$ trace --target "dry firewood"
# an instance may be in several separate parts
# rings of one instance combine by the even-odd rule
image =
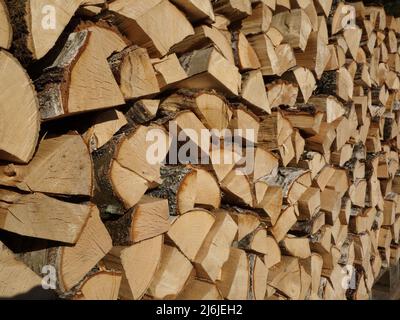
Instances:
[[[177,297],[178,300],[224,300],[216,285],[208,282],[196,279],[189,279],[188,283],[186,283],[184,289]]]
[[[133,46],[111,56],[108,61],[113,72],[115,78],[118,83],[125,100],[128,100],[152,95],[159,92],[159,87],[156,75],[147,52],[146,49],[135,47],[137,46]]]
[[[173,215],[183,214],[197,207],[201,207],[207,209],[217,209],[220,205],[221,199],[221,195],[218,184],[213,176],[207,171],[203,169],[181,166],[163,166],[161,169],[161,174],[162,182],[156,189],[152,190],[149,194],[155,197],[168,199],[169,213]]]
[[[278,243],[282,240],[283,240],[286,235],[296,222],[297,221],[297,217],[295,212],[295,208],[292,206],[288,206],[288,207],[284,209],[281,215],[278,219],[275,225],[271,228],[271,232],[274,237]]]
[[[66,44],[58,57],[52,65],[48,67],[37,81],[38,94],[42,119],[48,120],[77,113],[85,112],[124,104],[124,100],[116,82],[113,78],[112,74],[103,51],[101,42],[96,42],[90,31],[86,30],[70,34]],[[98,86],[100,81],[103,86]]]
[[[237,233],[238,227],[235,222],[226,211],[222,210],[214,211],[215,217],[215,221],[204,241],[194,260],[194,265],[196,269],[197,277],[203,278],[207,280],[211,280],[214,284],[217,280],[221,280],[221,270],[225,262],[228,260],[230,252],[230,248]]]
[[[305,68],[296,68],[288,73],[283,75],[283,78],[289,81],[296,83],[300,89],[304,103],[307,103],[312,95],[313,92],[316,88],[316,82],[314,77],[311,71]]]
[[[130,41],[123,36],[116,27],[102,20],[98,22],[94,23],[89,21],[81,22],[74,31],[82,31],[87,30],[91,32],[91,36],[95,42],[102,43],[102,50],[106,58],[110,57],[113,53],[120,52],[128,46],[130,45]]]
[[[1,80],[0,83],[0,118],[2,119],[0,145],[0,159],[10,161],[21,163],[27,163],[32,157],[35,150],[39,135],[40,123],[39,105],[33,85],[27,74],[16,59],[10,54],[0,49],[0,63],[2,66],[0,73]],[[14,112],[18,109],[18,113]]]
[[[221,182],[220,185],[224,193],[224,200],[229,203],[233,204],[244,205],[254,207],[255,197],[250,179],[246,176],[242,174],[238,174],[234,168]]]
[[[287,118],[294,128],[296,128],[309,135],[314,135],[319,133],[320,128],[324,114],[320,112],[315,112],[312,110],[300,108],[299,110],[291,110],[289,109],[283,112],[284,117]]]
[[[70,21],[76,11],[83,1],[81,0],[75,0],[71,1],[67,4],[61,3],[57,0],[43,1],[37,1],[25,0],[23,1],[5,0],[9,8],[10,20],[14,30],[14,50],[17,58],[25,65],[29,64],[32,60],[36,60],[45,56],[53,47],[61,34]]]
[[[305,237],[296,237],[292,235],[288,235],[281,241],[281,245],[283,252],[287,255],[299,258],[300,259],[306,259],[311,257],[311,252],[309,243],[309,239]]]
[[[221,14],[227,17],[231,22],[236,22],[234,21],[240,20],[252,14],[252,10],[251,1],[249,0],[219,0],[212,2],[214,10],[216,14]]]
[[[120,289],[118,295],[119,299],[130,300],[136,300],[141,299],[148,289],[154,278],[156,271],[160,264],[161,258],[164,254],[163,249],[163,236],[159,234],[159,236],[137,243],[131,246],[119,246],[113,247],[103,261],[107,268],[119,271],[123,273]]]
[[[250,44],[248,40],[242,32],[234,32],[233,35],[233,51],[235,60],[235,64],[238,66],[240,71],[246,71],[259,69],[261,66],[260,62],[256,53],[252,46]]]
[[[237,96],[241,87],[241,76],[236,65],[228,60],[214,47],[207,48],[190,52],[180,57],[180,62],[188,76],[188,79],[178,83],[177,87],[181,88],[204,89],[217,89],[229,96]]]
[[[268,37],[267,35],[263,34],[251,36],[247,39],[253,48],[258,58],[261,65],[261,70],[264,76],[279,75],[281,74],[281,70],[280,63],[272,41]],[[280,58],[284,57],[279,57]]]
[[[323,73],[328,63],[331,56],[327,41],[326,40],[326,23],[325,19],[321,17],[319,20],[319,31],[312,31],[309,36],[307,44],[304,50],[296,50],[295,55],[296,61],[298,66],[307,68],[315,72],[317,79],[321,79]],[[315,57],[311,60],[310,57]]]
[[[268,280],[268,284],[278,290],[282,293],[289,298],[294,300],[298,299],[301,294],[301,290],[302,284],[300,267],[298,259],[293,257],[283,256],[281,262],[277,265],[269,269]]]
[[[72,196],[91,196],[93,187],[92,174],[92,163],[88,149],[82,138],[77,134],[68,134],[54,137],[48,137],[41,141],[34,157],[30,163],[26,165],[16,165],[12,164],[0,166],[0,185],[17,188],[22,191],[27,192],[38,192],[55,195]]]
[[[270,104],[270,108],[273,109],[282,106],[287,106],[292,107],[295,105],[298,95],[299,89],[297,85],[284,81],[280,80],[269,84],[267,84],[267,91],[268,99]]]
[[[249,35],[267,32],[270,26],[272,19],[272,12],[270,8],[265,4],[261,2],[257,4],[253,7],[251,15],[245,19],[241,21],[241,32],[247,36]]]
[[[267,231],[265,227],[258,227],[258,228],[247,235],[241,240],[237,243],[239,248],[251,253],[254,253],[263,255],[267,255],[269,251],[268,245],[269,243],[267,235]]]
[[[95,151],[103,146],[124,126],[128,123],[126,118],[123,113],[114,109],[101,112],[94,117],[93,118],[91,126],[87,129],[83,135],[83,138],[88,146],[91,152]]]
[[[313,96],[309,101],[309,103],[315,106],[316,110],[317,110],[324,113],[324,117],[323,121],[326,121],[327,123],[331,123],[345,114],[345,110],[343,106],[335,97],[331,96]]]
[[[215,17],[212,5],[210,0],[188,0],[190,1],[182,0],[172,0],[173,5],[174,4],[181,10],[186,14],[191,23],[195,23],[200,21],[213,22],[215,21]]]
[[[101,270],[91,275],[80,285],[79,292],[74,296],[73,300],[117,300],[121,282],[122,278],[122,274],[120,272],[104,270]]]
[[[72,244],[76,243],[89,216],[90,212],[90,205],[84,204],[77,204],[58,200],[40,193],[26,194],[6,189],[0,189],[1,206],[0,207],[0,229],[6,230],[21,235],[63,242]]]
[[[232,49],[230,41],[227,40],[221,31],[213,27],[209,27],[205,25],[202,25],[195,28],[195,34],[187,37],[183,40],[171,48],[171,52],[181,55],[188,52],[201,49],[210,46],[214,46],[230,63],[234,63],[234,58]]]
[[[176,54],[171,54],[159,59],[152,59],[153,68],[154,68],[160,89],[162,92],[176,85],[181,81],[185,80],[188,76],[180,63],[178,58]]]
[[[221,280],[216,283],[218,288],[225,299],[232,300],[237,300],[246,299],[247,297],[249,286],[250,281],[249,280],[250,275],[249,264],[245,251],[231,247],[229,257],[227,261],[224,265],[221,272]]]
[[[159,199],[150,197],[145,194],[135,207],[123,216],[115,220],[106,221],[105,224],[113,240],[113,246],[128,246],[141,241],[158,236],[168,231],[170,226],[169,219],[168,201],[165,199]]]
[[[194,261],[201,247],[212,227],[215,221],[215,217],[209,212],[205,210],[195,209],[177,217],[176,217],[167,233],[168,239],[170,239],[190,261]]]
[[[267,96],[267,91],[266,93],[263,77],[261,71],[257,70],[253,71],[250,71],[242,75],[242,85],[241,96],[244,101],[248,103],[250,108],[256,113],[266,112],[271,114],[270,102]]]
[[[42,288],[42,278],[36,274],[26,265],[15,257],[11,250],[10,250],[0,241],[0,280],[2,284],[0,292],[0,297],[3,299],[11,299],[25,294],[28,295],[30,290],[43,290],[43,294],[45,292]],[[24,298],[29,300],[29,295]],[[34,297],[31,298],[38,298],[38,296]]]
[[[232,132],[234,136],[241,137],[245,140],[251,142],[252,144],[257,143],[258,139],[259,131],[260,126],[259,119],[255,114],[241,105],[239,107],[233,110],[233,115],[231,120],[229,124],[229,128]]]
[[[235,240],[239,242],[249,234],[253,232],[259,227],[261,223],[259,217],[256,213],[250,211],[238,212],[233,211],[229,212],[232,218],[235,222],[238,228],[237,233]]]
[[[303,52],[306,49],[309,35],[311,34],[312,26],[310,20],[305,12],[301,9],[296,9],[289,11],[285,11],[274,15],[272,19],[271,26],[276,28],[281,32],[283,36],[285,41],[290,44],[294,48],[300,48]]]
[[[162,249],[162,256],[160,264],[151,283],[146,295],[154,299],[172,299],[177,297],[183,290],[186,284],[191,277],[194,271],[191,263],[177,248],[166,245],[164,245]]]
[[[159,126],[148,127],[142,126],[138,126],[127,132],[113,137],[111,141],[93,153],[96,183],[95,190],[95,200],[99,207],[102,213],[121,214],[136,205],[140,199],[151,185],[160,182],[160,171],[161,163],[164,159],[168,151],[168,137],[166,132]],[[160,149],[157,156],[150,153],[149,149],[152,145],[149,139],[147,139],[149,132],[156,134],[164,141],[158,141],[167,148],[166,150]]]
[[[161,110],[168,113],[178,112],[187,109],[192,111],[200,120],[207,129],[216,129],[221,131],[227,128],[232,116],[232,112],[225,98],[213,91],[199,90],[201,91],[182,89],[163,100],[160,106]]]
[[[57,292],[66,293],[73,289],[95,266],[107,253],[112,248],[111,239],[104,225],[100,219],[99,213],[96,206],[92,206],[90,212],[90,216],[80,235],[78,240],[75,246],[56,246],[49,244],[35,244],[34,240],[29,243],[23,242],[22,249],[16,249],[21,252],[20,258],[33,270],[38,274],[41,274],[43,266],[50,265],[55,268],[57,279]],[[29,249],[30,245],[34,249]]]
[[[1,23],[0,30],[0,47],[5,49],[9,49],[11,45],[13,34],[12,26],[11,26],[9,13],[5,2],[2,0],[0,2],[0,19]]]
[[[258,132],[258,140],[259,146],[267,150],[273,151],[279,149],[291,135],[293,133],[293,129],[291,124],[287,118],[285,118],[281,112],[273,112],[271,115],[263,117],[260,124],[260,128]]]
[[[266,294],[267,288],[268,269],[265,265],[263,261],[258,256],[254,254],[248,255],[250,272],[250,287],[248,297],[248,299],[253,300],[264,300]]]
[[[117,0],[109,4],[109,10],[114,15],[112,18],[126,36],[134,43],[147,49],[151,57],[161,57],[168,53],[171,47],[190,35],[194,34],[193,28],[183,13],[168,1],[164,0],[156,0],[146,1],[145,5],[141,1]]]

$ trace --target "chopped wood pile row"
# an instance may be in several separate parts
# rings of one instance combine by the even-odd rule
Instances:
[[[400,261],[400,177],[399,162],[400,136],[400,19],[391,16],[381,7],[364,5],[362,1],[349,3],[328,0],[125,0],[0,0],[0,298],[57,297],[69,299],[236,299],[272,300],[369,299],[372,287],[383,270]]]

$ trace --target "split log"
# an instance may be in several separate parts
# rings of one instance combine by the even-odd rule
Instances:
[[[150,127],[138,126],[125,133],[112,137],[113,139],[93,154],[93,158],[96,178],[94,197],[102,213],[123,214],[126,210],[131,208],[138,203],[140,199],[151,185],[160,182],[160,171],[161,163],[165,157],[169,146],[167,134],[161,127],[157,126]],[[150,139],[147,139],[148,135],[153,133],[160,138],[160,148],[157,155],[148,152],[152,145]]]
[[[77,134],[68,134],[54,137],[49,137],[41,141],[34,157],[30,163],[26,165],[0,165],[0,185],[17,188],[22,191],[27,192],[38,192],[55,195],[70,196],[82,196],[91,197],[93,187],[92,174],[92,163],[88,149],[82,138]]]
[[[9,8],[10,18],[14,32],[14,50],[16,55],[23,65],[27,65],[34,60],[37,60],[43,57],[53,48],[61,34],[70,21],[76,11],[81,4],[83,0],[75,0],[71,1],[67,4],[61,3],[57,0],[44,1],[44,0],[39,1],[23,0],[25,1],[5,0]]]
[[[236,224],[227,212],[222,210],[220,211],[214,211],[215,217],[215,221],[204,241],[194,260],[194,265],[196,269],[197,277],[203,278],[207,280],[211,280],[214,284],[216,280],[221,280],[221,270],[226,261],[228,260],[230,252],[230,248],[237,233],[238,228]]]
[[[73,299],[80,300],[117,300],[122,277],[121,273],[113,271],[102,270],[88,277],[80,286],[79,293]]]
[[[124,100],[116,82],[109,67],[100,42],[95,42],[91,35],[91,31],[86,30],[70,34],[68,40],[60,54],[52,65],[44,70],[45,71],[37,81],[38,95],[42,119],[48,120],[77,113],[106,108],[119,105],[124,104]],[[102,83],[101,87],[98,83]]]
[[[233,34],[233,49],[235,60],[235,64],[239,67],[240,71],[246,71],[260,69],[261,65],[257,55],[255,51],[251,45],[248,40],[242,32],[237,32]]]
[[[6,230],[21,235],[63,242],[71,244],[76,243],[89,216],[90,212],[90,206],[86,204],[77,204],[58,200],[40,193],[25,194],[1,188],[0,193],[1,202],[0,211],[0,229]]]
[[[149,288],[146,295],[154,299],[172,299],[177,297],[183,290],[185,285],[192,276],[194,271],[191,263],[177,248],[166,245],[164,245],[162,249],[162,259]]]
[[[153,68],[154,68],[158,82],[159,87],[161,91],[165,91],[172,87],[176,86],[179,82],[185,80],[188,76],[186,72],[183,68],[176,54],[171,54],[159,59],[152,59]],[[153,73],[149,70],[150,76]]]
[[[0,241],[0,280],[2,284],[0,292],[0,297],[3,299],[14,299],[18,297],[25,296],[25,299],[29,299],[29,292],[35,290],[42,291],[42,278],[36,274],[26,265],[22,262],[16,259],[11,250],[10,250]],[[38,294],[32,296],[31,299],[38,299]]]
[[[151,63],[151,61],[146,49],[133,46],[111,56],[108,60],[111,69],[122,93],[125,100],[129,100],[154,95],[160,91],[156,74]]]
[[[226,39],[222,32],[217,29],[213,27],[209,27],[205,25],[201,25],[201,26],[194,28],[195,34],[187,37],[177,44],[172,47],[171,51],[179,55],[192,51],[201,49],[209,46],[213,46],[220,51],[225,58],[231,63],[234,63],[234,57],[230,41]]]
[[[219,187],[213,176],[205,170],[182,166],[163,166],[161,169],[161,176],[163,183],[148,194],[160,198],[168,199],[169,213],[173,215],[183,214],[197,207],[200,207],[208,209],[215,209],[220,206],[221,198]]]
[[[188,36],[194,34],[193,28],[182,12],[181,12],[173,5],[169,1],[163,0],[154,0],[148,1],[144,4],[139,1],[117,0],[110,4],[108,9],[115,15],[112,18],[126,36],[130,40],[134,43],[147,49],[151,57],[160,57],[166,55],[173,46]],[[165,34],[170,35],[165,38]]]
[[[31,159],[35,150],[39,135],[40,123],[39,105],[34,87],[26,72],[12,55],[0,49],[0,63],[2,66],[0,73],[0,94],[0,116],[1,122],[0,137],[0,159],[13,162],[26,163]],[[17,115],[14,110],[18,110]],[[19,89],[24,87],[24,90]]]
[[[213,22],[215,21],[215,17],[212,5],[210,0],[204,0],[206,1],[198,0],[188,0],[190,1],[182,0],[172,0],[172,4],[173,3],[186,14],[190,21],[190,22],[195,23],[200,21]]]
[[[120,289],[118,295],[119,299],[130,300],[136,300],[141,299],[148,289],[155,276],[155,273],[160,264],[162,254],[164,254],[163,249],[163,236],[162,235],[142,241],[131,246],[121,246],[113,247],[103,261],[106,267],[123,273]]]
[[[181,88],[204,89],[217,89],[230,96],[237,96],[241,87],[241,76],[236,65],[228,60],[214,47],[211,47],[185,54],[180,59],[181,64],[189,77],[188,79],[180,82],[177,86]]]
[[[225,16],[232,22],[243,19],[247,16],[251,15],[252,11],[251,0],[238,0],[240,1],[232,0],[221,0],[219,1],[213,1],[213,7],[216,14],[221,14]]]
[[[150,197],[145,194],[135,207],[123,216],[115,220],[106,221],[105,224],[113,240],[113,246],[128,246],[141,241],[158,236],[168,231],[170,227],[169,216],[168,201],[165,199],[159,199]]]
[[[100,148],[110,141],[115,134],[124,126],[128,123],[126,118],[123,113],[117,110],[110,109],[100,113],[94,117],[92,121],[92,125],[87,129],[83,135],[83,138],[88,146],[91,152],[92,152]]]
[[[209,212],[205,210],[193,210],[177,217],[172,223],[167,235],[168,237],[190,261],[194,261],[206,237],[210,231],[215,221],[215,217]]]
[[[49,265],[55,268],[57,280],[56,284],[58,292],[65,293],[70,291],[83,280],[87,273],[93,269],[96,265],[107,253],[112,248],[111,239],[105,227],[100,218],[98,210],[96,206],[91,206],[90,216],[75,246],[55,246],[47,245],[42,251],[43,244],[40,244],[39,249],[35,248],[35,242],[31,241],[28,245],[25,241],[22,247],[32,245],[34,250],[28,248],[28,251],[20,255],[21,259],[33,270],[40,275],[44,266]]]
[[[5,2],[2,0],[0,2],[0,19],[1,23],[0,30],[0,48],[9,49],[11,45],[13,34],[12,26],[11,26],[9,13]]]
[[[249,263],[245,251],[231,247],[229,258],[222,268],[221,276],[221,280],[217,282],[217,286],[221,293],[224,298],[230,300],[238,300],[246,299],[247,297],[249,286],[250,281],[249,280],[250,272],[249,267]]]
[[[224,300],[215,284],[213,284],[200,280],[194,279],[190,279],[186,285],[184,289],[177,297],[178,300]]]

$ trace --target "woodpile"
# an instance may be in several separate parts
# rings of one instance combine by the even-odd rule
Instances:
[[[296,300],[369,299],[373,286],[384,270],[399,263],[400,255],[400,20],[378,6],[367,6],[361,1],[348,3],[329,0],[78,0],[68,1],[0,0],[0,298],[49,298],[50,291],[60,298],[80,300],[103,299],[205,299]]]

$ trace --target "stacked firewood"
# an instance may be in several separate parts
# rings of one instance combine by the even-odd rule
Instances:
[[[369,299],[373,285],[385,269],[400,262],[400,172],[399,168],[400,126],[400,21],[381,7],[327,0],[0,0],[0,298],[27,297],[50,292],[67,299],[255,299],[259,300],[316,299]]]

